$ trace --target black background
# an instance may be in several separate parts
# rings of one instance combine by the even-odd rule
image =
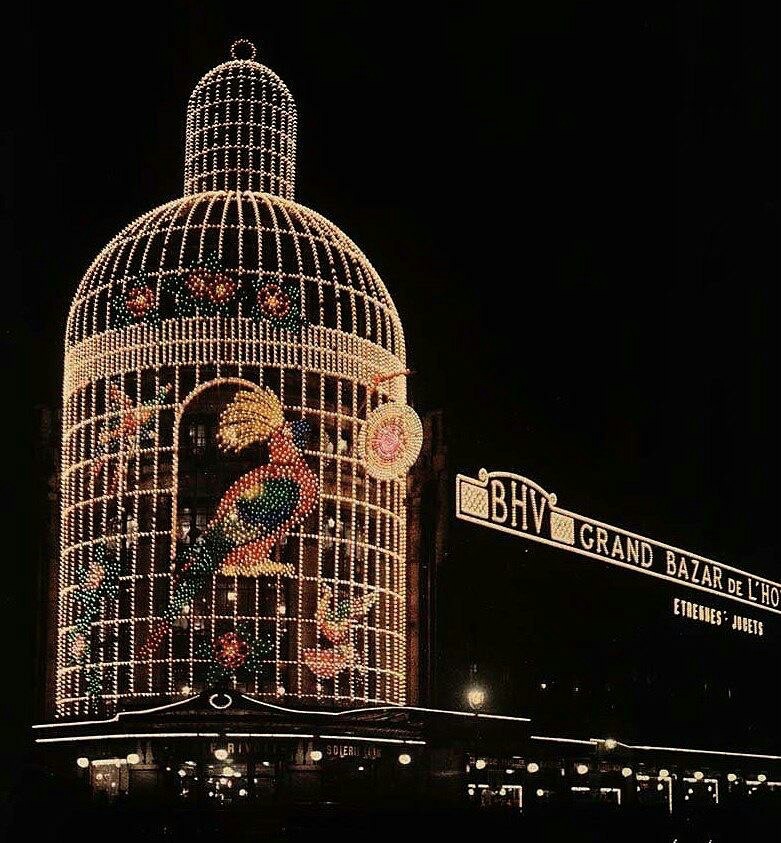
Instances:
[[[24,8],[5,36],[4,109],[2,322],[6,482],[2,604],[6,719],[11,751],[23,745],[41,691],[35,661],[46,480],[39,468],[38,407],[59,405],[63,333],[69,300],[93,256],[117,231],[142,212],[181,194],[186,97],[202,74],[226,58],[233,38],[255,39],[260,57],[289,84],[299,108],[298,199],[334,220],[366,252],[391,291],[406,327],[415,406],[445,408],[451,468],[473,474],[481,467],[519,471],[558,493],[562,505],[779,580],[776,475],[778,469],[777,352],[777,22],[773,14],[734,4],[525,4],[509,16],[507,4],[181,3],[79,9],[71,4]],[[511,606],[523,604],[523,585],[513,567],[520,544],[476,527],[455,529],[442,583],[444,646],[440,704],[458,704],[471,662],[504,688],[490,702],[522,701],[523,681],[513,679],[520,630]],[[655,588],[635,588],[633,575],[610,570],[580,593],[626,586],[644,618],[668,611]],[[588,614],[562,631],[577,653],[579,628],[599,621]],[[762,733],[755,744],[767,750],[778,736]],[[732,656],[723,663],[724,676],[737,669]],[[641,733],[634,713],[626,723]]]

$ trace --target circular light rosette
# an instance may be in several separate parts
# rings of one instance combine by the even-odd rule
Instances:
[[[359,452],[366,465],[367,474],[377,479],[388,480],[403,476],[415,462],[421,450],[423,435],[421,421],[413,409],[407,405],[389,402],[374,410],[368,417],[362,429],[359,440]]]

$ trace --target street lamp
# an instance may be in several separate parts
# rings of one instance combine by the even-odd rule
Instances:
[[[469,705],[473,710],[477,710],[483,708],[485,704],[487,696],[485,691],[481,686],[474,685],[467,688],[466,698]]]

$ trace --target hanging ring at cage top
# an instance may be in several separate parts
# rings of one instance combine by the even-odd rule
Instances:
[[[231,58],[235,60],[245,60],[254,61],[257,54],[256,48],[253,42],[247,39],[242,38],[236,40],[231,46],[230,50]],[[246,55],[241,55],[242,52]]]

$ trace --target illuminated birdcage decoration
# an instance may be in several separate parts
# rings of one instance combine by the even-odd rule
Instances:
[[[331,707],[405,702],[405,474],[420,446],[420,424],[406,402],[405,345],[399,315],[382,281],[358,247],[327,219],[294,202],[296,108],[285,83],[255,60],[254,46],[237,41],[230,60],[208,73],[196,86],[188,105],[184,196],[141,216],[116,236],[92,263],[77,291],[68,316],[65,352],[56,714],[77,717],[175,700],[208,689],[237,689],[261,699]]]

